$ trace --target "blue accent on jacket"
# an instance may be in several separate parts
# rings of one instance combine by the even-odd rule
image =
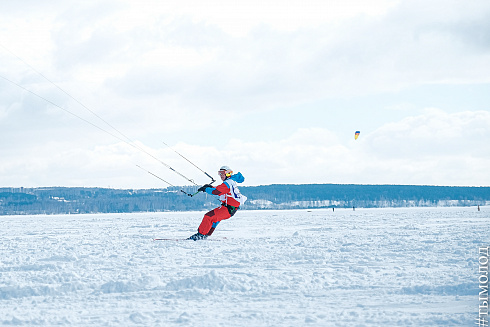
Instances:
[[[211,195],[215,195],[211,193],[216,189],[213,187],[207,187],[205,190],[205,192]]]
[[[231,176],[230,179],[231,179],[238,183],[243,183],[245,179],[244,178],[242,174],[240,173],[242,172],[238,172],[238,173]]]

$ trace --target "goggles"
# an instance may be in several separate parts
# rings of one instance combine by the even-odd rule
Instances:
[[[218,173],[221,177],[223,175],[227,177],[229,177],[234,173],[231,171],[219,170]]]

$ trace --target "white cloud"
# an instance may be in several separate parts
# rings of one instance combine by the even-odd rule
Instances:
[[[467,44],[459,34],[453,33],[469,19],[475,18],[485,25],[486,18],[466,9],[461,11],[462,21],[455,20],[452,13],[433,22],[426,10],[433,14],[437,11],[435,7],[408,7],[405,3],[383,16],[362,19],[333,26],[325,21],[320,27],[291,30],[273,29],[270,24],[258,25],[247,34],[240,37],[229,36],[199,21],[186,20],[184,25],[178,20],[156,21],[148,27],[150,31],[159,30],[158,42],[152,42],[149,38],[132,45],[143,52],[133,52],[133,57],[123,57],[135,64],[123,74],[119,71],[116,79],[110,80],[107,86],[125,94],[137,97],[143,94],[155,96],[171,94],[179,107],[201,107],[218,110],[263,110],[267,108],[304,103],[312,99],[365,94],[398,90],[426,83],[446,83],[489,82],[490,71],[489,56],[486,52],[469,51]],[[483,12],[489,12],[490,8],[482,4]]]
[[[490,125],[490,113],[485,111],[471,112],[462,112],[450,114],[438,109],[430,109],[423,115],[407,117],[399,121],[384,125],[372,133],[364,134],[357,140],[341,140],[328,130],[320,129],[299,130],[287,139],[275,142],[264,142],[248,143],[235,140],[227,146],[226,152],[235,160],[234,165],[245,166],[244,170],[252,171],[251,183],[256,184],[283,183],[358,183],[383,184],[480,185],[490,185],[490,174],[486,166],[490,161],[490,135],[487,130]]]
[[[387,183],[454,185],[490,185],[490,175],[484,165],[490,164],[490,136],[486,131],[490,123],[490,113],[486,111],[464,112],[449,114],[441,110],[430,109],[423,115],[408,117],[400,121],[384,125],[374,132],[367,135],[363,141],[366,155],[373,161],[365,163],[372,168],[371,176],[375,179],[383,180]]]
[[[247,185],[257,185],[275,183],[342,183],[460,185],[489,185],[490,143],[487,128],[490,124],[490,112],[464,112],[449,114],[441,110],[429,110],[423,115],[408,117],[397,122],[387,124],[372,133],[364,134],[357,140],[343,140],[329,130],[317,128],[299,129],[285,139],[273,141],[248,142],[244,140],[234,139],[219,145],[204,147],[179,142],[173,148],[216,178],[216,171],[220,165],[228,165],[237,171],[242,171],[247,179]],[[3,185],[20,186],[27,182],[36,186],[57,185],[76,186],[108,186],[124,188],[165,187],[164,183],[136,167],[136,163],[176,185],[190,184],[144,153],[135,150],[124,143],[73,148],[71,141],[52,141],[11,158],[6,158],[0,165]],[[153,149],[139,144],[146,150],[199,184],[208,182],[207,177],[162,144],[156,145]]]
[[[49,61],[58,71],[47,70],[48,75],[58,82],[71,81],[70,94],[86,87],[100,91],[107,87],[113,96],[133,97],[144,102],[144,97],[154,97],[162,103],[170,97],[178,109],[193,108],[212,110],[262,110],[306,102],[313,98],[348,96],[398,90],[422,83],[446,83],[489,82],[490,71],[489,56],[485,51],[468,50],[468,44],[484,44],[485,34],[475,37],[473,31],[486,30],[490,8],[484,1],[472,6],[463,6],[456,1],[443,6],[438,2],[427,4],[395,1],[299,2],[248,2],[243,4],[217,1],[206,4],[194,1],[174,2],[145,1],[141,2],[90,2],[79,8],[59,6],[57,19],[50,17],[35,23],[51,34],[51,39],[38,46],[43,57],[39,58],[31,52],[27,60],[44,72]],[[28,34],[30,25],[26,23],[16,34]],[[246,33],[232,33],[234,26],[245,29]],[[24,53],[25,46],[14,47],[15,53]],[[43,54],[54,50],[53,55],[47,61]],[[29,45],[31,37],[22,43]],[[38,61],[47,62],[37,66]]]
[[[212,172],[222,163],[248,172],[250,184],[285,183],[392,183],[488,185],[489,140],[485,131],[489,124],[488,111],[433,110],[393,121],[374,111],[372,115],[379,128],[373,132],[363,131],[359,141],[345,140],[329,126],[323,128],[296,125],[308,104],[322,102],[330,104],[319,109],[331,113],[334,126],[337,106],[327,101],[385,93],[395,98],[400,90],[447,84],[457,85],[490,83],[490,55],[488,46],[490,7],[488,1],[461,2],[457,1],[310,1],[237,2],[221,1],[205,2],[187,1],[88,1],[76,7],[61,1],[11,3],[0,15],[0,37],[4,45],[132,139],[146,144],[172,163],[181,166],[159,141],[165,140]],[[14,141],[3,143],[0,185],[93,185],[127,187],[162,186],[154,177],[135,174],[133,164],[121,164],[126,161],[142,162],[166,176],[168,172],[141,156],[125,153],[118,141],[0,78],[0,137]],[[104,128],[108,127],[8,52],[0,49],[0,74]],[[419,98],[419,104],[391,101],[392,108],[419,108],[433,106],[428,99]],[[286,137],[273,136],[264,129],[281,130],[284,126],[294,126]],[[266,113],[269,121],[265,124],[260,120]],[[174,183],[185,183],[173,177],[168,178]],[[363,108],[352,108],[352,116]],[[478,95],[482,100],[488,97],[488,93]],[[317,116],[311,115],[312,126]]]
[[[388,124],[367,136],[366,146],[374,153],[381,158],[387,158],[414,159],[422,157],[451,156],[461,156],[488,157],[490,153],[490,148],[486,145],[490,144],[490,138],[487,129],[490,124],[490,112],[483,111],[473,112],[463,112],[452,114],[436,109],[430,109],[423,115],[405,118],[401,121]]]

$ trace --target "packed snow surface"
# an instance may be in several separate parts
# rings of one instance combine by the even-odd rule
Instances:
[[[221,222],[212,237],[203,241],[152,241],[157,237],[183,238],[195,233],[204,212],[38,216],[0,216],[0,325],[155,326],[473,326],[478,310],[478,248],[490,242],[490,208],[460,208],[342,209],[271,211],[240,211],[231,219]]]

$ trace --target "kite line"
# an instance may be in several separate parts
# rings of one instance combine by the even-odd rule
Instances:
[[[102,127],[88,120],[65,108],[21,85],[2,75],[0,77],[6,81],[58,108],[75,117],[113,137],[135,149],[140,151],[157,161],[167,168],[188,181],[193,185],[197,186],[194,180],[186,176],[149,152],[142,147],[138,145],[131,139],[95,112],[86,106],[80,101],[71,95],[32,66],[4,46],[0,44],[1,47],[27,66],[77,103],[83,108],[92,114],[118,134],[113,133]],[[163,143],[168,147],[203,173],[212,180],[211,184],[216,181],[207,173],[181,154],[164,142]],[[135,165],[139,168],[164,182],[170,186],[175,187],[174,185],[148,170],[145,169],[139,165]],[[190,194],[181,189],[182,192],[190,196],[193,196],[198,193]]]

